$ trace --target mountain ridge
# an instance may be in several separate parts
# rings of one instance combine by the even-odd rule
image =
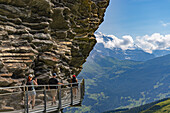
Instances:
[[[152,53],[149,53],[144,50],[137,45],[132,41],[133,43],[133,45],[129,45],[129,48],[128,45],[128,40],[130,44],[130,39],[119,39],[116,37],[112,35],[105,35],[100,32],[95,32],[95,35],[97,40],[97,44],[95,45],[93,50],[95,50],[101,54],[108,56],[114,57],[119,59],[122,60],[129,60],[142,61],[146,61],[157,57],[162,56],[169,54],[170,54],[170,50],[169,49],[165,50],[152,50]],[[125,41],[124,43],[122,42]]]

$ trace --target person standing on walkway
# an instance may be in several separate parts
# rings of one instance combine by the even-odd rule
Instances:
[[[55,105],[54,104],[56,105],[56,101],[57,91],[58,88],[57,85],[62,85],[62,83],[59,83],[59,82],[56,77],[57,76],[56,73],[53,73],[53,75],[51,79],[50,77],[48,84],[49,82],[49,86],[48,89],[50,89],[52,97],[52,101],[51,105]],[[53,86],[50,86],[51,85]],[[56,85],[56,86],[55,87],[55,85]]]
[[[28,102],[29,106],[32,99],[32,110],[34,108],[35,104],[36,91],[35,90],[34,85],[38,85],[37,80],[38,79],[33,80],[33,75],[31,74],[29,74],[26,85],[30,85],[28,87]]]
[[[76,77],[76,75],[73,75],[71,80],[72,81],[70,82],[75,84],[72,84],[73,90],[73,96],[76,97],[77,96],[77,92],[78,84],[77,85],[78,81]]]

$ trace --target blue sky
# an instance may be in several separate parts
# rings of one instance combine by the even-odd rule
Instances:
[[[105,34],[111,34],[116,36],[117,37],[121,37],[125,35],[130,35],[134,39],[138,36],[151,35],[155,33],[159,33],[162,35],[170,34],[170,0],[110,0],[110,4],[105,14],[104,21],[100,26],[98,30],[99,31]]]

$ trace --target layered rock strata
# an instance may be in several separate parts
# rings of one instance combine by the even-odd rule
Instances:
[[[38,77],[39,83],[44,84],[48,80],[51,73],[56,72],[60,79],[65,80],[69,79],[72,74],[78,75],[82,68],[82,65],[85,61],[96,42],[94,34],[103,20],[105,10],[109,3],[109,0],[0,0],[0,77],[20,78],[24,78],[30,73],[34,73]]]

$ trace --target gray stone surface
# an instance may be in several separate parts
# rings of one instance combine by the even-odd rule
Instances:
[[[65,80],[69,79],[71,75],[75,74],[78,75],[82,68],[82,66],[96,42],[95,38],[94,33],[97,29],[103,20],[105,10],[109,3],[109,0],[0,0],[0,76],[6,77],[7,76],[13,78],[25,78],[30,73],[34,73],[38,78],[38,83],[43,84],[49,79],[50,73],[56,72],[61,79]]]

